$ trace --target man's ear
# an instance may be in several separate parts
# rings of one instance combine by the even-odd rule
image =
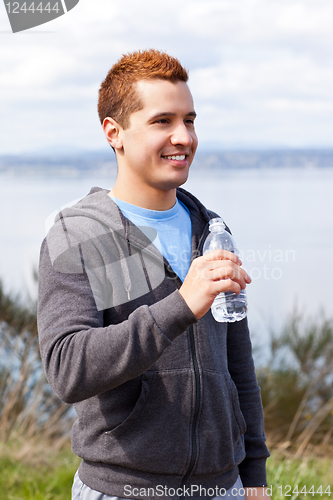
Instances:
[[[119,150],[123,147],[122,142],[121,133],[122,127],[113,119],[109,117],[106,117],[103,122],[103,130],[107,140],[111,146],[114,150]]]

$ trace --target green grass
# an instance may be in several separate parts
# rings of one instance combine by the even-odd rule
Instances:
[[[268,483],[272,488],[272,499],[276,500],[284,498],[292,500],[298,499],[333,499],[333,464],[331,459],[327,458],[322,458],[310,457],[295,460],[273,452],[271,458],[267,461]]]
[[[31,463],[27,462],[27,458],[20,460],[7,453],[0,457],[0,494],[1,500],[69,500],[74,474],[79,464],[79,459],[73,455],[70,451],[62,452],[56,452],[54,459],[50,458],[50,450],[45,461],[43,456],[34,457]]]
[[[29,461],[29,453],[25,453],[25,459],[15,458],[15,453],[5,447],[0,453],[0,493],[1,500],[70,500],[72,480],[80,460],[72,454],[70,450],[52,453],[52,449],[36,450],[31,449],[31,457]],[[292,500],[299,499],[333,499],[333,465],[330,458],[308,458],[295,460],[274,452],[268,462],[268,482],[272,489],[272,500],[278,500],[283,498]],[[307,495],[299,493],[306,486]],[[329,493],[328,486],[330,487],[331,496]],[[319,489],[322,485],[322,493]],[[309,491],[313,485],[313,490]]]

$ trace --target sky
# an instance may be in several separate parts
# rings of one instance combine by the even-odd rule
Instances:
[[[198,116],[196,123],[200,149],[314,148],[333,147],[333,2],[329,0],[174,0],[80,0],[77,6],[64,15],[46,24],[18,33],[12,33],[4,4],[0,3],[0,155],[48,153],[107,150],[108,146],[99,123],[96,108],[98,89],[111,66],[126,52],[148,48],[164,50],[177,57],[190,72],[189,83]]]

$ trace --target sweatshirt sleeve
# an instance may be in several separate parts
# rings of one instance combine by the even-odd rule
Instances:
[[[156,362],[166,348],[172,345],[172,341],[197,320],[177,290],[153,305],[142,305],[136,309],[121,323],[104,326],[104,311],[97,309],[88,278],[86,273],[62,273],[54,269],[51,263],[47,243],[45,239],[41,249],[39,272],[38,327],[41,356],[48,381],[54,390],[63,401],[70,403],[78,402],[114,388],[140,375]]]
[[[247,321],[247,317],[243,320],[238,322],[228,324],[228,335],[227,339],[228,357],[228,365],[231,376],[238,390],[240,405],[246,423],[247,429],[244,436],[245,442],[246,457],[239,467],[240,474],[244,487],[258,487],[267,486],[266,473],[266,459],[270,455],[265,443],[265,439],[263,413],[260,392],[256,377],[252,355],[252,349]]]

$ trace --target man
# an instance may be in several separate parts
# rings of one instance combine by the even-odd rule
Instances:
[[[217,216],[207,210],[196,198],[179,187],[185,183],[197,146],[194,124],[196,113],[187,83],[188,75],[177,59],[153,50],[124,55],[111,69],[101,87],[99,97],[99,115],[107,141],[115,151],[118,167],[116,182],[111,191],[95,188],[77,204],[60,213],[42,246],[40,265],[39,303],[39,332],[42,357],[49,382],[63,400],[74,405],[78,415],[72,434],[72,450],[83,459],[73,485],[72,499],[106,500],[112,497],[135,499],[188,497],[204,498],[228,495],[243,499],[241,479],[247,497],[269,498],[266,491],[265,460],[269,454],[265,445],[261,401],[254,370],[246,319],[235,323],[216,323],[209,310],[216,295],[229,290],[238,293],[251,281],[234,254],[220,250],[201,256],[210,218]]]

